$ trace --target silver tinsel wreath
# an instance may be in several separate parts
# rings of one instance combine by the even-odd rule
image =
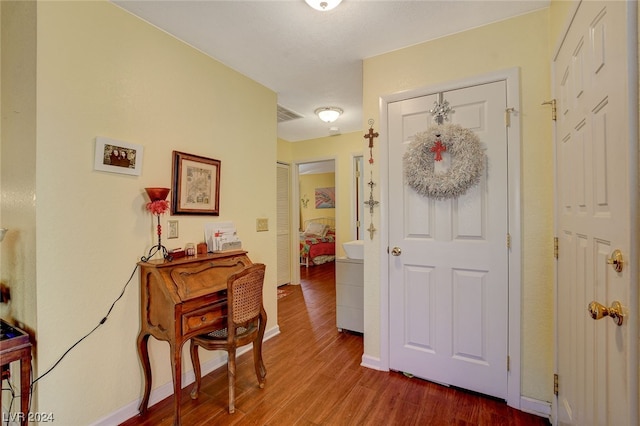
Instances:
[[[425,131],[417,133],[414,137],[403,157],[405,179],[408,185],[421,195],[438,199],[445,199],[458,197],[465,194],[467,190],[479,182],[484,168],[485,160],[485,154],[478,137],[471,131],[456,124],[441,124],[430,127]],[[443,172],[434,171],[435,153],[431,151],[438,138],[445,147],[451,158],[451,163],[449,169]]]

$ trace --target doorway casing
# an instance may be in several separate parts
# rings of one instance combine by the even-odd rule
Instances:
[[[300,176],[299,169],[302,164],[326,161],[333,161],[335,165],[335,182],[340,182],[338,163],[337,157],[322,156],[296,161],[292,163],[291,176],[291,210],[292,214],[291,227],[291,245],[292,265],[296,265],[292,272],[291,283],[300,285],[300,267],[299,269],[300,260],[299,256],[300,250],[299,246],[300,212],[301,204],[300,199],[301,195],[299,185]],[[339,185],[335,185],[335,194],[336,200],[340,200],[340,190]],[[336,229],[339,229],[339,217],[336,216]]]
[[[380,163],[379,178],[381,183],[380,190],[380,204],[385,207],[380,209],[379,273],[380,279],[380,359],[363,356],[363,365],[385,371],[389,371],[389,278],[388,259],[389,233],[388,218],[389,182],[388,135],[388,107],[390,103],[421,96],[499,81],[505,81],[507,88],[507,105],[515,109],[512,113],[510,124],[506,129],[508,133],[508,177],[509,181],[508,206],[508,214],[510,242],[509,261],[509,291],[508,344],[509,364],[507,405],[546,416],[551,408],[534,403],[532,407],[523,407],[528,403],[522,401],[520,389],[521,381],[521,340],[520,336],[521,318],[521,284],[522,280],[521,263],[522,248],[521,244],[521,201],[520,196],[521,166],[520,162],[521,136],[519,116],[520,105],[519,86],[519,68],[511,68],[456,81],[401,92],[380,97],[379,103],[380,111]]]

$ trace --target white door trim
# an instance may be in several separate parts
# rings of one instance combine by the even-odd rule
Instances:
[[[387,251],[389,238],[389,189],[387,183],[389,178],[388,139],[388,104],[394,102],[440,92],[505,80],[507,88],[507,106],[515,109],[511,119],[511,126],[507,128],[508,136],[508,156],[509,202],[508,212],[511,247],[509,254],[509,288],[508,347],[510,362],[510,370],[508,374],[508,388],[507,405],[520,409],[521,394],[520,390],[521,352],[520,326],[521,322],[521,209],[520,184],[521,180],[520,147],[521,142],[520,127],[519,68],[510,68],[461,80],[419,88],[383,96],[379,98],[380,120],[380,183],[380,197],[381,207],[379,259],[380,271],[380,362],[379,369],[389,370],[389,276]]]

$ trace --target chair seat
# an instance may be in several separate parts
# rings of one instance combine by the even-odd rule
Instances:
[[[211,341],[226,340],[228,337],[228,331],[227,327],[222,329],[213,331],[207,334],[199,335],[194,338],[203,341],[203,343],[206,341]],[[244,336],[257,331],[259,327],[252,325],[248,327],[236,327],[236,338],[240,338]]]

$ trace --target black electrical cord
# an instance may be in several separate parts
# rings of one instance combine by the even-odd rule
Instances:
[[[137,263],[129,278],[125,284],[119,296],[115,300],[112,304],[107,313],[93,329],[81,338],[65,351],[61,357],[56,361],[54,365],[41,375],[32,381],[30,388],[33,393],[33,387],[37,382],[48,374],[64,359],[67,354],[85,339],[93,333],[102,325],[106,322],[108,317],[112,311],[115,305],[123,296],[125,292],[127,287],[133,278],[138,268]]]
[[[6,390],[10,391],[11,397],[11,398],[7,412],[7,413],[11,413],[14,401],[16,397],[15,391],[13,386],[10,380],[7,380],[7,385],[8,383],[9,388],[2,388],[2,391],[6,391]],[[8,415],[6,418],[6,425],[9,426],[9,423],[11,416]]]

